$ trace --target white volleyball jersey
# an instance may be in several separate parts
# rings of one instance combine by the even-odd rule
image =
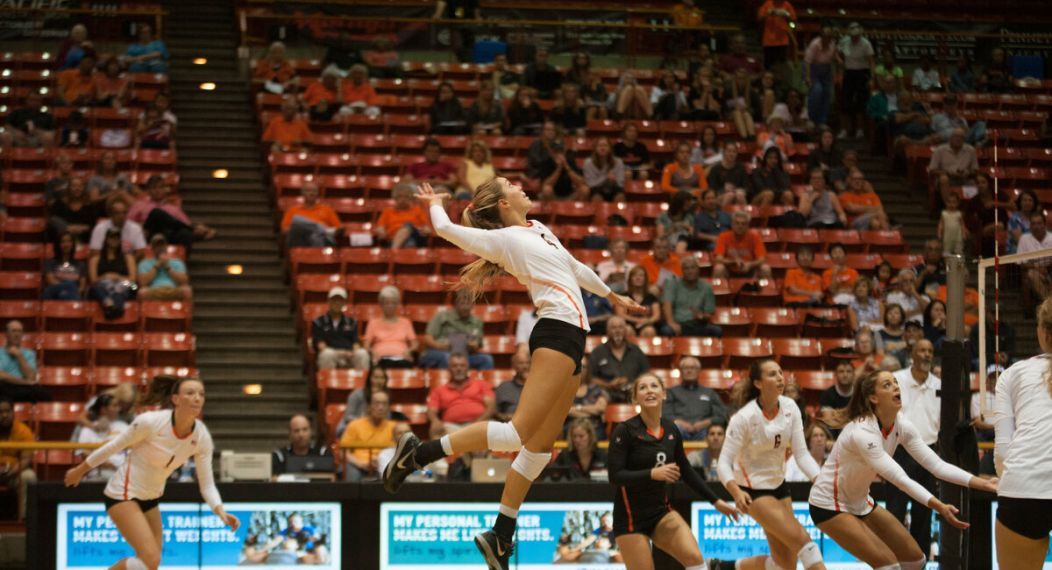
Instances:
[[[194,457],[198,482],[203,499],[213,510],[221,504],[221,498],[215,485],[212,470],[213,441],[203,422],[197,419],[190,434],[180,439],[174,431],[174,410],[161,410],[141,414],[135,418],[130,427],[106,444],[93,452],[85,461],[94,468],[105,462],[108,457],[125,449],[129,449],[128,457],[110,479],[104,491],[107,497],[117,500],[141,499],[148,500],[160,498],[163,494],[168,477],[191,457]]]
[[[778,409],[773,417],[766,417],[757,400],[752,400],[732,416],[728,426],[718,468],[719,479],[725,484],[733,479],[739,486],[755,489],[775,489],[785,481],[787,459],[791,453],[810,481],[818,474],[818,465],[808,452],[804,436],[802,419],[799,409],[794,401],[784,396],[778,396]]]
[[[430,212],[432,224],[437,234],[460,248],[498,265],[526,287],[537,310],[538,317],[556,319],[589,331],[588,320],[580,288],[604,297],[610,294],[610,288],[586,265],[575,259],[563,246],[551,230],[539,222],[531,220],[524,226],[514,226],[491,230],[472,228],[453,223],[441,206],[431,205]]]
[[[1052,499],[1052,430],[1052,400],[1044,377],[1052,363],[1048,355],[1040,355],[1014,364],[998,377],[995,400],[996,420],[996,443],[995,454],[999,465],[1003,464],[998,492],[999,496],[1018,498]]]
[[[892,457],[900,443],[919,464],[938,478],[962,486],[967,486],[971,478],[970,474],[941,460],[922,440],[917,430],[900,412],[893,426],[887,431],[882,430],[876,418],[872,416],[855,419],[846,425],[835,443],[832,451],[811,488],[809,502],[817,507],[837,512],[845,512],[861,516],[871,511],[875,502],[869,497],[869,489],[877,475],[896,486],[921,504],[927,504],[933,495],[917,482],[911,479]]]

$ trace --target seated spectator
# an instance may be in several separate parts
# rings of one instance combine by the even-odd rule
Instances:
[[[331,121],[333,117],[339,110],[342,102],[339,70],[333,68],[327,68],[322,73],[318,81],[311,83],[304,93],[300,97],[300,103],[308,109],[309,116],[312,121],[323,122]]]
[[[903,81],[905,74],[903,69],[896,60],[893,47],[888,46],[881,50],[881,57],[875,68],[874,72],[875,78],[883,79],[886,76],[890,75],[896,82],[896,92],[904,87]],[[838,137],[842,139],[847,137]]]
[[[169,121],[157,107],[151,106],[145,109],[138,122],[135,135],[136,145],[140,148],[165,150],[170,148],[173,141],[174,129],[174,124]]]
[[[894,289],[889,291],[885,298],[886,305],[895,304],[903,308],[907,322],[922,323],[924,310],[930,301],[928,297],[920,292],[917,288],[917,276],[913,269],[905,268],[900,271],[892,282]]]
[[[708,74],[704,74],[699,71],[694,76],[687,94],[687,107],[686,114],[691,120],[700,121],[719,121],[724,117],[722,112],[724,103],[721,98],[723,90],[714,84],[712,76]]]
[[[49,391],[39,384],[36,355],[33,349],[22,346],[22,342],[24,338],[24,325],[19,321],[14,319],[7,322],[5,329],[5,344],[0,353],[0,398],[4,398],[19,402],[29,402],[48,401],[52,399]]]
[[[75,68],[68,69],[57,74],[57,94],[61,105],[81,107],[92,105],[95,95],[95,67],[96,61],[95,56],[90,54],[84,56]]]
[[[785,168],[781,151],[774,146],[765,150],[759,165],[752,171],[750,188],[751,193],[746,196],[750,204],[760,207],[766,206],[782,201],[787,194],[795,198],[792,194],[790,177]]]
[[[582,360],[582,369],[581,380],[577,390],[570,410],[564,425],[564,431],[568,431],[569,427],[574,421],[582,419],[589,421],[595,430],[600,435],[600,439],[605,439],[604,415],[607,407],[611,401],[609,395],[598,385],[592,381],[590,372],[591,366],[587,354]],[[623,398],[623,393],[617,395]]]
[[[1025,267],[1024,296],[1029,302],[1029,294],[1036,293],[1035,299],[1045,299],[1052,290],[1052,273],[1047,259],[1032,259]],[[1046,217],[1043,211],[1035,211],[1030,216],[1030,232],[1022,236],[1017,249],[1017,253],[1022,254],[1052,249],[1052,233],[1048,232]]]
[[[472,196],[477,188],[483,183],[499,175],[492,161],[491,153],[485,142],[480,139],[474,139],[469,143],[465,157],[461,162],[458,169],[457,176],[460,186],[457,194],[462,195]]]
[[[804,430],[809,452],[819,467],[823,466],[833,445],[834,438],[829,429],[820,423],[812,422]],[[795,458],[791,454],[786,463],[786,472],[785,481],[810,483],[811,479],[801,469]]]
[[[281,225],[282,231],[287,232],[287,241],[288,247],[323,247],[332,246],[337,244],[336,234],[341,230],[341,223],[338,216],[332,207],[318,199],[319,191],[317,184],[311,181],[304,183],[301,191],[303,203],[292,206],[284,214]]]
[[[424,160],[408,166],[404,180],[431,184],[437,192],[446,192],[452,194],[458,185],[457,168],[452,164],[442,159],[442,151],[440,143],[435,138],[429,138],[424,142],[423,155]]]
[[[678,79],[673,71],[665,70],[661,75],[657,85],[651,89],[650,100],[653,111],[653,119],[658,120],[678,120],[682,114],[687,113],[688,105],[686,92],[679,83]]]
[[[130,253],[126,253],[122,247],[121,231],[115,228],[106,228],[103,232],[103,244],[96,254],[93,246],[93,255],[89,258],[88,273],[91,296],[100,302],[105,318],[114,319],[123,316],[125,302],[134,297],[137,280],[135,257]],[[104,222],[100,222],[98,229]]]
[[[841,205],[839,199],[834,191],[827,171],[818,168],[811,171],[810,176],[810,184],[801,194],[799,204],[799,213],[806,218],[807,227],[819,229],[833,229],[846,227],[847,221],[847,216]]]
[[[480,83],[478,95],[475,100],[467,109],[465,119],[472,135],[501,135],[505,120],[504,107],[496,97],[495,90],[492,82],[485,80]]]
[[[948,88],[951,93],[969,93],[977,91],[977,80],[972,68],[971,63],[967,55],[962,53],[957,60],[955,70],[951,73]]]
[[[697,209],[697,201],[692,194],[682,191],[678,191],[670,197],[668,210],[660,213],[657,217],[655,227],[657,239],[666,239],[672,249],[681,254],[685,253],[689,247],[694,248],[699,245],[694,238],[695,230],[694,226]]]
[[[968,232],[975,240],[974,251],[985,257],[994,257],[994,243],[1000,243],[1000,237],[1006,230],[1004,221],[1009,217],[1005,209],[1006,204],[996,196],[994,186],[989,172],[979,171],[975,176],[976,195],[969,199],[964,209]]]
[[[697,146],[692,149],[690,162],[700,166],[704,169],[708,169],[721,161],[722,155],[721,144],[715,128],[709,124],[702,127]]]
[[[552,464],[548,468],[557,479],[571,481],[590,480],[592,471],[606,471],[607,458],[606,451],[597,447],[598,437],[593,423],[586,418],[579,418],[570,422],[567,432],[569,443],[568,448],[559,452]]]
[[[438,85],[437,95],[429,112],[431,133],[439,135],[453,135],[468,134],[470,130],[467,118],[467,114],[452,86],[448,81],[444,81]]]
[[[371,76],[383,78],[401,78],[401,62],[399,54],[390,36],[380,36],[373,40],[371,49],[362,50],[362,57],[368,67]]]
[[[700,360],[691,356],[686,356],[679,361],[681,384],[668,389],[667,399],[663,408],[663,415],[674,422],[685,440],[693,441],[706,439],[708,428],[713,425],[726,425],[729,415],[718,393],[713,389],[699,385],[699,377],[701,369]]]
[[[757,152],[760,154],[764,153],[770,148],[778,148],[781,153],[784,160],[788,160],[796,153],[795,144],[790,133],[785,130],[786,120],[783,116],[773,112],[767,119],[767,124],[768,130],[760,133],[756,136]]]
[[[5,121],[8,128],[0,135],[0,144],[6,147],[12,146],[21,147],[43,147],[50,146],[54,141],[56,127],[54,117],[44,104],[43,98],[37,90],[31,90],[26,96],[24,106],[15,109],[8,114]]]
[[[138,37],[138,43],[130,44],[126,52],[125,61],[128,65],[129,73],[167,73],[169,54],[165,44],[162,40],[154,38],[153,31],[149,25],[139,24]]]
[[[607,341],[593,349],[589,357],[589,375],[593,383],[606,391],[614,402],[629,402],[631,388],[636,378],[641,374],[649,370],[649,360],[637,344],[628,341],[629,330],[624,320],[616,316],[610,318],[607,324]]]
[[[858,154],[856,150],[848,149],[843,152],[840,166],[830,169],[830,178],[833,182],[835,189],[839,192],[843,192],[847,190],[848,182],[848,177],[851,169],[858,168]]]
[[[647,339],[656,336],[658,327],[661,321],[662,312],[661,301],[650,289],[646,269],[641,266],[633,266],[628,272],[627,287],[624,293],[646,309],[646,313],[638,314],[629,313],[619,306],[615,309],[618,317],[624,320],[637,337]]]
[[[1015,253],[1023,235],[1030,232],[1030,215],[1039,210],[1041,204],[1035,192],[1030,189],[1024,189],[1019,192],[1015,202],[1015,207],[1007,223],[1008,237],[1006,248],[1006,253]]]
[[[831,129],[825,127],[819,130],[818,140],[818,144],[811,152],[808,158],[807,167],[809,171],[819,168],[830,171],[842,166],[842,155],[837,143],[836,137]]]
[[[733,204],[744,205],[748,204],[749,182],[749,177],[743,164],[738,162],[739,148],[737,141],[725,140],[722,144],[721,159],[708,170],[707,181],[708,187],[719,193],[719,202],[722,207]]]
[[[847,304],[848,319],[851,330],[856,331],[864,327],[878,327],[882,325],[881,316],[883,312],[883,304],[881,300],[872,296],[872,282],[868,279],[857,279],[853,287],[853,297]]]
[[[893,303],[885,303],[883,314],[883,327],[876,332],[879,336],[881,345],[886,354],[891,354],[900,351],[906,347],[905,333],[905,313],[902,307]]]
[[[93,399],[93,403],[87,409],[87,418],[91,422],[91,426],[82,426],[75,431],[71,440],[78,443],[101,444],[115,437],[127,429],[130,425],[121,419],[121,402],[111,394],[102,394]],[[115,453],[108,457],[106,462],[89,471],[84,479],[90,481],[108,481],[126,460],[126,453]],[[74,457],[81,461],[87,455],[86,450],[78,450],[74,452]]]
[[[726,279],[732,276],[753,276],[764,279],[771,279],[771,269],[766,262],[766,248],[761,237],[757,231],[750,229],[751,216],[747,211],[739,210],[732,214],[731,229],[720,234],[713,252],[713,277]]]
[[[622,129],[622,139],[613,146],[613,154],[623,161],[630,177],[637,180],[648,180],[649,172],[654,168],[649,151],[645,144],[638,140],[638,126],[632,123],[626,123]]]
[[[606,297],[598,295],[581,288],[581,293],[585,308],[586,315],[591,332],[598,335],[602,335],[606,334],[607,321],[614,316],[614,308],[612,304]]]
[[[536,47],[533,61],[525,66],[522,76],[522,84],[530,88],[542,99],[551,99],[561,83],[562,78],[557,69],[548,62],[549,52],[546,47]]]
[[[981,145],[987,141],[987,127],[985,122],[980,120],[971,125],[960,113],[960,104],[956,94],[951,93],[946,95],[940,112],[933,115],[931,126],[937,140],[950,142],[955,130],[960,129],[965,132],[964,142],[970,145]]]
[[[920,60],[918,65],[913,72],[911,84],[913,89],[922,92],[943,90],[938,69],[934,68],[931,56],[925,53],[920,55]]]
[[[860,231],[889,229],[890,223],[879,197],[858,168],[852,168],[849,172],[847,180],[847,189],[837,197],[844,212],[853,218],[850,222],[851,227]]]
[[[897,110],[892,115],[889,121],[892,138],[898,148],[911,142],[922,143],[927,143],[931,134],[931,120],[928,112],[924,105],[914,99],[912,92],[904,90],[898,94],[897,103]]]
[[[89,129],[83,113],[79,111],[72,111],[67,118],[65,123],[61,129],[58,142],[58,146],[65,148],[85,148],[91,143],[91,137]]]
[[[514,100],[520,88],[521,76],[513,70],[509,66],[506,54],[501,53],[494,56],[493,65],[493,70],[490,80],[497,90],[497,98],[504,100]]]
[[[583,137],[586,133],[586,128],[588,119],[586,106],[580,95],[580,89],[578,85],[571,83],[565,83],[561,86],[559,96],[550,114],[550,120],[555,123],[565,132],[573,136]]]
[[[626,72],[621,75],[617,89],[614,95],[614,109],[615,117],[625,120],[644,119],[650,119],[654,113],[646,88],[638,84],[634,74]]]
[[[335,37],[326,43],[326,51],[322,61],[323,72],[330,70],[337,72],[341,78],[347,77],[351,67],[356,64],[364,63],[359,47],[359,41],[351,36],[345,28],[339,30]]]
[[[81,178],[72,178],[65,189],[60,192],[50,207],[48,223],[50,235],[60,235],[67,232],[71,233],[79,243],[85,243],[89,241],[93,229],[98,222],[102,211],[102,202],[91,201],[87,192],[85,181]]]
[[[311,330],[311,341],[317,356],[317,365],[319,369],[349,368],[364,370],[369,369],[370,359],[368,352],[359,343],[357,321],[345,314],[348,294],[343,287],[335,287],[329,290],[327,297],[329,310],[312,321]]]
[[[658,292],[670,278],[682,276],[681,260],[680,255],[672,250],[667,240],[658,238],[654,240],[651,252],[641,258],[639,263],[645,270],[653,292]]]
[[[76,258],[76,241],[72,233],[66,231],[61,233],[54,243],[54,256],[44,260],[44,276],[45,286],[42,299],[47,300],[58,300],[71,301],[80,300],[86,284],[87,268],[84,262]]]
[[[661,182],[662,189],[671,194],[677,192],[686,192],[695,196],[700,196],[700,193],[709,186],[704,171],[700,165],[690,163],[691,147],[687,142],[682,142],[677,145],[673,160],[663,170]]]
[[[871,280],[873,287],[873,295],[882,298],[884,298],[888,290],[893,284],[893,277],[894,269],[887,260],[883,260],[877,266]]]
[[[482,320],[472,314],[474,303],[473,296],[465,290],[459,290],[455,296],[454,306],[440,311],[429,321],[425,334],[422,338],[422,344],[425,350],[420,359],[420,366],[424,368],[448,368],[451,354],[467,354],[470,367],[481,370],[490,370],[495,366],[492,355],[479,352],[481,348],[484,334]]]
[[[97,257],[100,252],[108,246],[107,237],[111,230],[116,233],[118,240],[116,244],[120,246],[121,252],[133,254],[140,256],[146,248],[146,242],[143,229],[140,225],[128,219],[128,205],[124,200],[114,199],[108,203],[107,212],[109,217],[98,222],[92,230],[89,245],[92,255]]]
[[[111,57],[100,63],[101,72],[95,74],[94,79],[95,87],[94,104],[98,106],[120,108],[127,104],[129,97],[130,80],[123,74],[120,61],[115,57]]]
[[[715,311],[715,297],[711,285],[700,277],[700,269],[696,256],[684,256],[681,262],[683,277],[669,280],[664,286],[663,299],[664,322],[663,331],[664,336],[695,336],[722,337],[722,329],[711,321]]]
[[[731,216],[722,209],[715,187],[711,186],[702,193],[700,207],[696,215],[694,223],[695,232],[694,237],[699,243],[699,249],[711,251],[715,248],[719,235],[731,229]]]
[[[637,264],[627,259],[628,246],[626,241],[622,238],[614,238],[608,244],[609,258],[603,260],[596,265],[596,272],[607,285],[619,292],[624,292],[627,287],[627,273]]]
[[[271,152],[289,152],[308,149],[313,135],[307,123],[299,114],[296,100],[287,96],[282,102],[281,114],[272,118],[268,124],[262,136],[262,142],[271,144]]]
[[[987,366],[985,381],[986,387],[985,400],[979,393],[972,393],[969,416],[978,442],[994,442],[995,428],[994,422],[996,417],[996,387],[998,378],[1005,370],[1003,366],[995,363]],[[984,457],[984,464],[986,460],[985,455],[992,455],[991,450],[986,450]]]
[[[588,200],[589,189],[578,170],[573,156],[565,148],[562,138],[558,136],[556,124],[546,120],[543,126],[541,137],[532,143],[527,152],[526,178],[528,184],[538,189],[542,200],[549,200],[557,198],[571,198],[581,201]]]
[[[890,74],[877,75],[879,89],[872,94],[867,101],[865,113],[867,117],[874,120],[879,127],[886,127],[891,123],[893,116],[900,108],[898,98],[901,87],[896,77]]]
[[[745,69],[739,68],[727,82],[725,105],[730,117],[736,128],[739,137],[743,139],[749,139],[757,136],[757,131],[753,117],[760,104],[760,95],[754,88],[752,82]],[[768,118],[769,127],[771,122]]]
[[[859,275],[856,270],[846,265],[846,250],[842,244],[835,243],[830,246],[828,251],[833,265],[823,272],[822,278],[823,288],[829,295],[832,302],[838,305],[847,305],[853,296],[854,286],[859,279]]]
[[[37,483],[37,476],[31,467],[33,453],[29,451],[16,452],[6,451],[5,455],[0,455],[0,484],[17,490],[17,521],[25,520],[29,485]],[[33,443],[37,438],[30,427],[15,418],[13,401],[8,397],[0,395],[0,442],[23,443]]]
[[[823,305],[824,292],[822,284],[822,277],[812,269],[814,254],[810,247],[802,246],[795,252],[797,267],[791,268],[786,272],[784,283],[783,298],[787,307],[811,307]]]
[[[525,87],[519,87],[515,93],[508,107],[506,118],[506,127],[505,131],[514,136],[535,136],[539,134],[545,121],[544,111],[534,99],[529,89]]]
[[[900,368],[899,364],[894,358],[886,357],[882,349],[877,343],[875,335],[869,327],[863,327],[854,334],[855,341],[854,350],[855,357],[851,362],[855,370],[856,378],[880,370],[894,371]]]
[[[87,190],[90,197],[93,201],[110,201],[117,197],[130,202],[139,196],[139,192],[124,173],[119,172],[116,153],[110,149],[102,153],[94,173],[87,181]]]
[[[352,421],[364,416],[367,411],[371,395],[375,393],[388,390],[389,377],[386,369],[378,366],[372,366],[367,364],[368,370],[366,374],[366,381],[364,386],[353,390],[347,397],[345,410],[336,428],[335,437],[341,437],[347,425]],[[391,419],[404,419],[404,414],[397,414],[400,418],[395,418],[395,413],[391,413]]]
[[[189,251],[195,240],[211,240],[217,235],[217,231],[204,224],[192,222],[175,199],[170,196],[170,186],[162,175],[152,175],[146,182],[145,194],[132,204],[128,214],[128,219],[141,225],[148,236],[161,234],[171,243],[182,246]]]
[[[917,290],[924,293],[933,285],[946,285],[947,271],[945,261],[943,257],[943,247],[941,241],[937,239],[930,239],[925,242],[922,262],[912,268],[917,275]]]
[[[72,27],[69,36],[61,45],[58,50],[54,60],[57,64],[59,71],[76,68],[81,60],[88,54],[95,58],[96,53],[93,44],[88,38],[88,32],[86,26],[78,23]]]
[[[989,63],[984,69],[977,83],[977,91],[985,93],[1007,93],[1012,91],[1013,87],[1013,77],[1007,61],[1006,53],[1003,48],[997,47],[992,50]]]
[[[960,209],[960,199],[956,192],[949,192],[945,199],[945,208],[941,211],[936,235],[942,241],[945,255],[963,255],[965,246],[969,238],[962,211]]]
[[[288,444],[284,447],[273,450],[271,460],[271,473],[275,477],[288,473],[287,468],[287,462],[290,457],[311,457],[322,458],[332,456],[329,446],[315,442],[312,433],[311,422],[305,414],[295,414],[290,419],[288,425]]]
[[[470,378],[467,355],[460,353],[452,353],[449,358],[450,380],[446,383],[431,387],[427,403],[432,439],[453,433],[469,424],[491,418],[495,411],[495,398],[493,390],[489,382],[479,379]]]
[[[150,246],[154,256],[140,261],[137,270],[141,298],[145,300],[158,300],[189,301],[192,297],[192,290],[190,286],[185,264],[182,260],[170,256],[168,252],[168,242],[163,234],[155,234],[150,241]]]
[[[954,127],[947,142],[938,146],[934,149],[928,167],[928,174],[935,178],[943,203],[947,202],[948,195],[954,192],[953,187],[961,186],[970,183],[978,172],[979,168],[976,148],[965,142],[966,135],[964,129]]]
[[[580,80],[573,82],[579,86],[580,96],[586,109],[587,120],[597,120],[606,119],[608,115],[607,104],[609,95],[601,77],[600,77],[587,68],[581,71]]]
[[[819,400],[820,408],[816,419],[832,429],[832,435],[837,436],[845,424],[846,415],[845,411],[850,401],[853,391],[856,378],[856,372],[851,360],[843,359],[837,361],[835,369],[834,384],[820,393]]]
[[[345,465],[344,479],[349,482],[359,482],[365,477],[379,474],[377,467],[380,448],[395,445],[394,432],[395,422],[389,418],[390,408],[390,396],[385,390],[369,394],[367,414],[349,422],[340,439],[340,445],[343,450]],[[366,448],[352,449],[347,447],[356,445],[370,446]]]
[[[66,192],[71,180],[74,178],[73,168],[74,164],[70,156],[64,153],[56,154],[54,162],[54,170],[51,174],[51,177],[44,183],[44,196],[46,205],[49,210],[65,191]]]
[[[925,309],[923,326],[924,332],[924,338],[932,343],[937,349],[941,349],[942,342],[946,337],[947,310],[945,302],[937,299],[933,299]]]
[[[511,420],[517,409],[530,367],[530,358],[528,354],[515,353],[511,359],[511,363],[513,374],[511,378],[501,383],[495,390],[496,410],[493,417],[497,420],[506,422]]]
[[[399,316],[401,297],[400,291],[395,286],[386,286],[379,292],[378,299],[383,315],[368,321],[364,336],[364,347],[371,353],[374,365],[378,364],[383,367],[406,368],[413,364],[413,353],[417,352],[418,342],[411,322],[407,317]]]
[[[719,458],[725,438],[726,425],[719,423],[713,423],[708,428],[705,439],[706,445],[704,449],[695,450],[688,454],[688,460],[692,467],[699,472],[706,481],[719,481],[717,470]]]
[[[362,113],[368,117],[374,119],[380,116],[379,98],[369,80],[366,66],[357,63],[351,67],[347,78],[341,83],[340,90],[343,105],[340,110],[341,113],[346,114]]]
[[[736,33],[729,39],[729,52],[720,55],[719,60],[719,68],[720,72],[728,76],[733,76],[740,69],[744,69],[750,77],[758,77],[763,71],[763,67],[761,63],[754,58],[748,53],[745,35],[741,33]]]
[[[394,204],[383,208],[375,226],[376,237],[379,241],[390,244],[391,248],[396,249],[407,247],[426,247],[431,231],[428,213],[415,200],[416,185],[406,182],[401,182],[392,189],[392,196]]]

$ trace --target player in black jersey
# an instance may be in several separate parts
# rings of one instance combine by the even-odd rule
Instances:
[[[736,508],[719,499],[689,464],[683,446],[680,432],[672,421],[662,419],[662,407],[667,394],[660,378],[652,374],[643,374],[637,378],[634,388],[634,402],[641,407],[641,413],[620,424],[612,434],[608,457],[609,479],[618,489],[614,510],[614,535],[628,570],[653,570],[651,543],[672,556],[688,570],[701,570],[705,568],[704,558],[689,525],[670,505],[668,499],[668,485],[682,478],[696,492],[714,504],[716,509],[737,521],[739,513]]]

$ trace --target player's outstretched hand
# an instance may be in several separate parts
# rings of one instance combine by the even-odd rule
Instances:
[[[647,308],[640,305],[635,301],[629,297],[612,292],[607,298],[615,307],[619,306],[625,309],[628,313],[640,315],[645,314],[648,310]]]
[[[441,205],[444,200],[451,196],[447,193],[436,193],[429,183],[424,182],[420,184],[417,196],[418,199],[425,202],[429,205],[436,204]]]
[[[741,513],[736,507],[729,504],[722,500],[718,500],[714,505],[717,510],[731,519],[738,523]]]
[[[744,514],[748,514],[749,508],[751,504],[752,500],[751,496],[746,492],[739,489],[738,493],[734,497],[737,509]]]
[[[970,527],[969,523],[959,520],[956,516],[960,511],[953,505],[939,502],[939,504],[935,506],[935,510],[951,525],[959,529],[966,529]]]
[[[226,525],[230,527],[232,531],[236,532],[240,526],[240,520],[236,516],[225,511],[221,509],[217,514],[217,515]]]

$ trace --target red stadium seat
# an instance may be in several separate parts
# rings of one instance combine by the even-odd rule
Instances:
[[[353,274],[346,275],[345,282],[351,298],[350,300],[356,307],[364,303],[378,303],[378,292],[385,287],[391,285],[395,285],[395,278],[391,275],[375,275],[357,276]]]
[[[42,365],[51,366],[87,366],[90,362],[89,354],[90,350],[89,336],[78,332],[56,332],[54,333],[43,333],[40,338],[40,356],[39,361]]]
[[[440,275],[402,275],[395,278],[395,283],[402,291],[403,303],[419,303],[442,304],[449,302],[449,291],[451,284],[447,279]]]
[[[755,308],[750,311],[751,319],[753,325],[752,336],[760,338],[777,337],[793,337],[797,335],[800,325],[800,319],[795,310],[790,308],[780,308]]]
[[[147,366],[194,366],[194,336],[186,333],[147,333],[143,335],[144,361]]]
[[[356,175],[329,175],[320,176],[317,181],[321,187],[323,196],[327,199],[350,198],[364,198],[366,194],[363,179]]]
[[[327,274],[335,273],[341,271],[341,255],[350,249],[337,252],[334,248],[291,248],[288,253],[293,275],[304,273]]]
[[[38,272],[42,269],[45,250],[44,244],[32,243],[1,243],[0,248],[0,269],[7,271],[29,271]],[[9,205],[9,214],[14,215],[11,210]],[[40,198],[41,205],[44,199]]]
[[[716,368],[708,368],[700,370],[699,379],[699,384],[715,390],[724,391],[730,390],[739,379],[739,375],[736,371]]]
[[[699,359],[703,368],[717,368],[721,366],[724,358],[722,343],[720,339],[711,337],[674,337],[672,341],[677,359],[687,356],[692,356]]]
[[[372,248],[347,248],[339,251],[339,260],[342,265],[342,273],[356,275],[387,274],[390,270],[390,250],[376,247]]]
[[[391,254],[392,264],[392,272],[398,275],[412,274],[423,275],[432,275],[437,271],[438,265],[436,257],[431,249],[425,248],[405,248],[401,249],[392,250]]]
[[[101,309],[96,310],[95,316],[92,327],[93,331],[98,332],[136,332],[140,330],[142,325],[141,318],[140,303],[135,301],[130,301],[125,303],[124,312],[121,316],[109,319],[103,317]]]
[[[826,390],[835,383],[835,371],[830,371],[806,370],[793,371],[793,378],[803,391],[820,392]]]
[[[444,309],[443,305],[435,304],[404,304],[404,311],[405,314],[413,324],[414,330],[419,336],[425,333],[428,323],[436,316],[438,312]]]
[[[51,450],[39,450],[33,453],[33,467],[36,472],[39,479],[43,481],[63,481],[66,471],[82,461],[75,456],[73,451],[67,450]]]
[[[530,298],[526,287],[513,277],[509,276],[503,276],[494,281],[498,289],[499,302],[504,305],[515,304],[527,304],[532,302]]]
[[[651,366],[659,368],[670,368],[674,366],[674,359],[677,353],[675,344],[673,340],[663,337],[655,337],[648,339],[638,339],[639,346],[642,351],[648,358]]]
[[[758,338],[723,338],[722,343],[725,356],[724,368],[733,369],[743,369],[748,368],[752,361],[758,358],[769,357],[773,355],[770,341]]]
[[[185,333],[191,331],[191,308],[189,304],[181,301],[146,301],[141,303],[141,309],[143,324],[143,330],[148,333],[153,332]]]
[[[865,249],[865,244],[856,230],[836,229],[824,229],[818,231],[819,238],[823,245],[822,251],[828,251],[829,246],[835,243],[843,245],[846,253],[862,253]]]
[[[93,321],[99,305],[93,301],[43,301],[41,313],[43,321],[43,329],[52,332],[86,332],[91,330]]]
[[[391,395],[391,403],[406,404],[417,404],[426,402],[428,390],[427,378],[423,372],[415,369],[388,369],[388,389]]]
[[[414,433],[421,438],[426,438],[428,435],[429,419],[427,406],[424,404],[391,404],[391,411],[401,413],[406,417],[409,424]]]
[[[817,339],[803,338],[776,338],[771,340],[772,350],[782,368],[788,370],[809,370],[821,368],[822,363],[822,349]]]
[[[633,417],[639,413],[635,404],[609,404],[604,413],[604,420],[606,427],[607,438],[609,438],[617,424],[627,420]]]
[[[512,314],[505,305],[475,305],[472,311],[473,315],[482,320],[485,334],[494,335],[502,335],[513,334],[518,313]]]
[[[330,405],[344,403],[351,392],[365,386],[365,372],[352,369],[321,369],[316,374],[316,380],[320,405],[326,408]]]
[[[22,323],[24,332],[35,332],[39,330],[40,326],[40,320],[41,302],[37,301],[30,301],[6,300],[0,302],[0,326],[6,328],[7,323],[12,320],[18,320]]]
[[[749,335],[753,327],[748,310],[740,307],[717,307],[711,322],[721,327],[724,336],[732,337],[737,336],[745,336]]]
[[[744,307],[776,307],[781,306],[783,298],[781,284],[775,280],[761,279],[757,280],[749,279],[731,279],[731,290],[736,292],[737,303]],[[758,291],[741,290],[745,284],[754,284],[758,286]]]
[[[35,243],[43,241],[44,233],[46,229],[46,223],[44,219],[40,218],[24,218],[8,217],[2,226],[3,242],[31,242]]]
[[[778,239],[784,243],[785,251],[793,252],[805,245],[817,249],[821,241],[817,230],[808,228],[801,229],[785,228],[779,228],[777,232]]]
[[[848,333],[848,325],[845,314],[841,309],[833,308],[810,308],[808,309],[800,309],[798,313],[803,323],[801,334],[806,337],[817,338],[842,338]]]
[[[515,337],[510,335],[484,335],[482,345],[480,352],[492,355],[497,368],[511,368],[511,357],[517,352],[517,345],[515,341]]]
[[[346,408],[346,404],[340,403],[338,404],[330,404],[324,407],[324,424],[325,432],[322,437],[329,441],[335,441],[336,437],[336,428],[345,412]]]
[[[123,383],[132,383],[139,385],[143,383],[143,372],[140,368],[132,366],[127,367],[115,366],[95,366],[92,372],[93,386],[95,391],[100,392]]]
[[[462,267],[478,259],[475,255],[458,248],[443,248],[438,251],[439,274],[449,276],[458,274]]]
[[[141,340],[137,334],[131,333],[95,333],[92,339],[93,343],[92,348],[93,352],[92,359],[96,366],[121,366],[126,367],[137,366],[141,364],[140,357]]]
[[[867,246],[867,253],[908,253],[909,249],[909,245],[905,242],[900,232],[896,230],[883,230],[879,231],[864,231],[859,233],[862,240]]]
[[[595,216],[595,209],[591,203],[583,202],[554,202],[549,205],[552,215],[552,224],[591,224]]]
[[[87,399],[87,394],[91,385],[91,376],[87,367],[61,367],[43,366],[38,369],[38,378],[40,385],[46,387],[55,401],[67,401],[82,402]]]
[[[327,275],[301,274],[296,277],[295,286],[296,292],[298,296],[297,301],[300,306],[309,303],[326,303],[328,298],[328,292],[334,287],[343,287],[345,279],[343,275],[338,273]]]
[[[84,404],[80,402],[46,402],[34,404],[34,418],[38,425],[37,435],[40,440],[69,440],[84,408]]]

